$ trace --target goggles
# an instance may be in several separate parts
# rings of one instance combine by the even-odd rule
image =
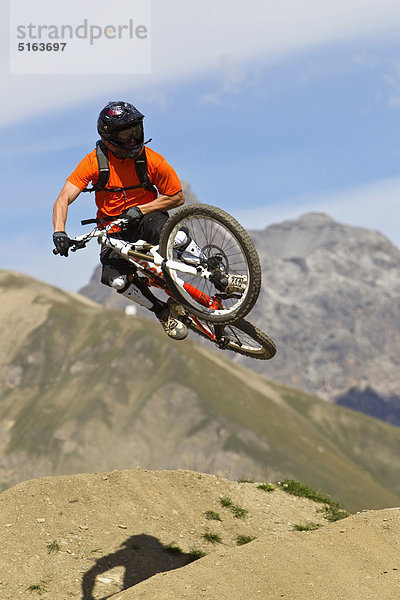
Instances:
[[[123,146],[131,146],[135,145],[142,144],[144,139],[143,125],[141,122],[129,127],[124,129],[118,130],[113,133],[112,140]]]

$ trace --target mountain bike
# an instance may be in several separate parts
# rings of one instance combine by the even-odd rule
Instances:
[[[95,224],[95,228],[89,233],[70,239],[70,248],[73,252],[83,248],[94,238],[102,245],[112,249],[132,265],[132,274],[143,278],[146,285],[160,289],[168,296],[168,304],[175,317],[184,322],[191,331],[209,340],[221,349],[227,349],[249,357],[265,360],[272,358],[276,352],[276,346],[269,337],[243,318],[253,307],[257,300],[261,287],[261,268],[258,256],[250,237],[241,225],[230,215],[217,207],[201,204],[193,204],[178,209],[167,221],[161,233],[159,245],[152,245],[142,240],[128,242],[117,236],[129,222],[122,214],[110,221],[91,219],[81,221],[82,225]],[[183,231],[194,244],[196,252],[184,250],[176,243]]]

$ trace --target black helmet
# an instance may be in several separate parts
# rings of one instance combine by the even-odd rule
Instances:
[[[97,123],[97,130],[103,141],[113,154],[120,158],[136,158],[140,153],[144,146],[143,114],[131,104],[123,101],[111,101],[100,112]]]

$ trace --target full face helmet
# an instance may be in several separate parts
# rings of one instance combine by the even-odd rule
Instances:
[[[111,101],[100,112],[97,123],[97,130],[102,140],[112,153],[119,158],[136,158],[142,151],[144,147],[144,134],[143,123],[144,115],[130,103],[119,101]]]

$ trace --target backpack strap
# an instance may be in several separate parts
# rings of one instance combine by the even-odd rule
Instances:
[[[109,179],[110,173],[109,161],[108,156],[108,150],[104,143],[100,139],[96,143],[96,156],[98,165],[99,175],[97,183],[92,186],[92,188],[85,188],[82,192],[106,191],[105,187]]]
[[[137,175],[142,187],[148,191],[155,193],[158,193],[156,188],[151,182],[148,175],[148,168],[147,163],[146,148],[144,148],[142,153],[135,160],[135,166]]]
[[[148,191],[158,194],[157,188],[151,183],[148,175],[147,158],[145,148],[141,155],[135,159],[135,168],[140,184],[134,186],[115,188],[105,188],[109,179],[110,173],[108,150],[104,143],[99,139],[96,144],[96,156],[98,164],[99,173],[98,182],[91,187],[93,188],[84,188],[83,192],[103,191],[108,192],[123,192],[127,190],[137,189],[142,187]]]
[[[99,172],[99,176],[97,184],[93,187],[97,187],[100,189],[104,189],[109,179],[110,173],[109,161],[108,156],[108,149],[102,141],[98,140],[96,143],[96,155],[98,163]]]

